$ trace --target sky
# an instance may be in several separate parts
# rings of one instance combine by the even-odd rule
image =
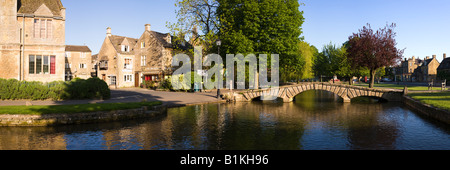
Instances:
[[[438,61],[442,61],[443,52],[450,56],[450,0],[444,0],[326,0],[299,0],[303,5],[299,9],[304,12],[305,21],[302,26],[303,36],[307,42],[321,50],[323,46],[331,43],[340,46],[354,33],[369,23],[374,30],[381,28],[387,24],[396,23],[397,27],[393,30],[397,33],[397,48],[405,49],[404,58],[414,57],[423,59],[427,56],[437,55]],[[152,24],[152,30],[164,33],[170,32],[166,27],[167,22],[177,22],[175,0],[61,0],[66,9],[66,45],[88,45],[94,54],[98,53],[105,38],[107,26],[112,28],[112,34],[137,38],[144,32],[144,24]]]

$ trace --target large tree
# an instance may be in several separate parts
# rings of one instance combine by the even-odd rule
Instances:
[[[281,79],[283,80],[284,73],[295,72],[302,70],[305,62],[301,57],[299,45],[301,38],[302,31],[301,27],[304,21],[303,12],[298,10],[300,5],[298,0],[218,0],[219,6],[217,9],[217,14],[219,18],[219,37],[223,42],[221,47],[222,57],[225,54],[236,54],[241,53],[245,55],[252,53],[258,56],[258,54],[279,54]]]
[[[217,0],[177,0],[175,4],[177,8],[176,12],[178,20],[174,23],[167,22],[167,26],[171,31],[176,41],[180,39],[190,38],[190,43],[196,46],[198,45],[203,46],[203,51],[208,53],[217,39],[218,25],[218,18],[216,14],[217,8],[219,5]]]
[[[396,26],[394,23],[390,25],[387,25],[383,28],[381,28],[375,32],[369,24],[360,29],[358,33],[354,33],[349,37],[348,46],[347,53],[348,51],[348,58],[353,67],[365,67],[369,69],[370,73],[370,83],[369,87],[373,89],[374,83],[375,75],[378,69],[387,66],[393,65],[399,61],[402,57],[404,50],[397,49],[396,46],[397,44],[395,38],[397,34],[393,31]]]

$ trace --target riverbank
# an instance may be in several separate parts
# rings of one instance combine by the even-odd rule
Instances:
[[[193,93],[173,92],[157,91],[135,88],[129,88],[125,89],[111,89],[111,99],[107,100],[77,100],[55,101],[46,100],[44,101],[31,101],[27,100],[11,101],[0,101],[0,126],[47,126],[71,124],[92,123],[107,122],[134,119],[139,118],[152,117],[163,114],[167,108],[214,103],[222,103],[226,100],[217,100],[215,92],[205,93]]]
[[[16,106],[6,106],[0,107],[0,126],[47,126],[66,125],[75,124],[98,123],[109,122],[142,118],[149,118],[165,114],[167,113],[167,107],[163,106],[161,102],[143,102],[141,103],[129,103],[125,104],[121,103],[113,104],[116,106],[106,106],[103,104],[68,105],[52,106],[30,106],[15,110],[12,112],[17,112],[21,110],[25,113],[17,114],[3,114],[8,112],[5,108],[18,107]],[[68,108],[75,108],[73,107],[80,108],[80,110],[76,109],[64,112]],[[27,112],[34,114],[25,114]],[[36,110],[37,108],[41,109]]]
[[[421,113],[422,114],[434,119],[445,123],[450,124],[450,111],[446,109],[444,109],[428,104],[424,103],[423,101],[417,100],[412,97],[408,96],[404,96],[404,102],[408,107]]]

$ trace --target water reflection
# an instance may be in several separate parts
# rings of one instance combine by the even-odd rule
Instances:
[[[422,118],[405,108],[399,103],[379,103],[371,101],[371,103],[355,101],[351,104],[339,102],[340,98],[331,93],[323,91],[308,91],[296,97],[295,102],[287,104],[280,102],[257,102],[247,103],[202,105],[169,109],[168,114],[155,120],[145,120],[89,125],[66,126],[46,128],[24,128],[0,127],[0,149],[22,149],[26,150],[41,149],[51,150],[68,149],[136,150],[140,149],[149,150],[164,150],[168,149],[183,150],[189,149],[206,150],[229,150],[233,149],[242,150],[261,150],[268,149],[272,150],[323,149],[357,149],[450,149],[450,128],[445,125]]]

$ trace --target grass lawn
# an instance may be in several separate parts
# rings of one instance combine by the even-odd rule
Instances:
[[[404,89],[404,85],[390,84],[374,84],[374,87],[377,88],[385,88],[398,89],[402,90]],[[421,91],[428,90],[428,87],[424,86],[408,86],[408,91]],[[370,84],[362,83],[360,84],[354,84],[357,86],[361,86],[368,87],[369,85]],[[441,90],[441,88],[439,87],[433,87],[433,90]]]
[[[443,109],[450,110],[450,92],[443,92],[439,93],[411,93],[407,95],[411,97],[413,97],[412,98],[420,101],[423,103],[427,104]]]
[[[109,103],[91,104],[69,105],[64,105],[42,106],[0,106],[0,114],[23,115],[42,115],[46,114],[65,113],[77,113],[92,112],[103,111],[122,110],[139,108],[143,106],[154,106],[163,104],[159,101],[152,102],[147,102],[125,103]]]

